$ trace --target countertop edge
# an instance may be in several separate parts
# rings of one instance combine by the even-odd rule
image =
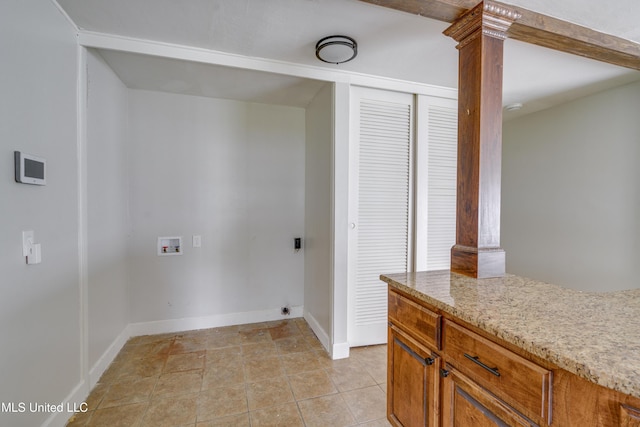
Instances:
[[[558,367],[598,385],[635,397],[640,399],[640,384],[634,384],[610,373],[595,370],[589,367],[587,362],[581,361],[579,357],[568,357],[553,349],[551,345],[543,345],[537,342],[533,333],[526,337],[515,334],[507,328],[484,322],[477,316],[470,314],[467,310],[456,308],[442,299],[446,298],[429,295],[402,282],[401,276],[406,278],[406,274],[383,274],[379,278],[388,285],[414,297],[446,313],[472,325],[487,333],[513,345]],[[585,295],[580,292],[574,291],[578,295]]]

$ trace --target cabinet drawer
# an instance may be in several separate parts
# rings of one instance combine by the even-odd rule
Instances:
[[[388,314],[391,322],[402,327],[417,338],[436,349],[440,349],[441,323],[441,316],[430,310],[390,290],[389,293],[389,301]]]
[[[492,342],[452,322],[444,321],[444,351],[449,362],[489,391],[528,417],[550,424],[551,372]]]

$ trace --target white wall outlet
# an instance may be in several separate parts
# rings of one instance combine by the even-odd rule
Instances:
[[[201,235],[193,235],[192,238],[192,246],[195,248],[200,248],[202,243]]]
[[[34,233],[33,229],[28,231],[22,231],[23,256],[27,257],[33,253],[34,237]]]
[[[27,264],[37,264],[41,263],[41,244],[38,243],[33,245],[32,253],[26,257],[27,259]]]

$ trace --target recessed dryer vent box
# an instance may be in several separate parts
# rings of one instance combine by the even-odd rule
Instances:
[[[157,250],[157,256],[163,256],[182,255],[182,237],[158,237]]]

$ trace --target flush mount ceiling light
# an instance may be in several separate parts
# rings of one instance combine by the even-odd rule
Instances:
[[[349,37],[340,35],[334,35],[323,38],[316,43],[316,57],[320,60],[327,63],[338,64],[347,62],[355,58],[357,54],[357,44],[355,40]]]
[[[512,103],[514,104],[510,104],[505,107],[505,110],[509,112],[516,111],[517,111],[523,108],[523,104],[521,103]]]

